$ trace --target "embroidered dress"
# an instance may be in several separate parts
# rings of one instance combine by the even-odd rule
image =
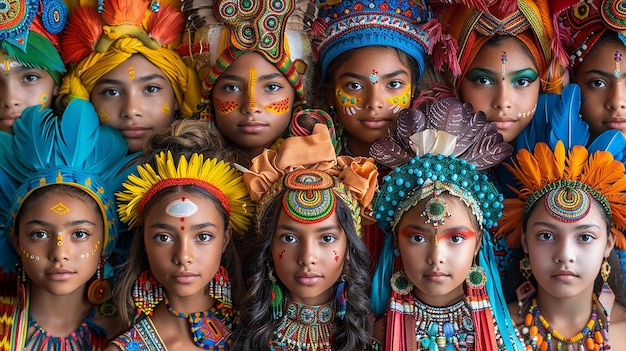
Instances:
[[[335,329],[334,318],[335,320],[335,303],[333,302],[317,306],[309,306],[300,304],[285,298],[284,313],[281,322],[273,334],[269,349],[276,351],[310,350],[323,351],[332,351],[331,339]]]
[[[150,317],[146,317],[146,318],[135,324],[130,330],[114,339],[111,344],[115,345],[123,351],[138,351],[142,350],[149,351],[166,351],[167,348],[158,333]]]

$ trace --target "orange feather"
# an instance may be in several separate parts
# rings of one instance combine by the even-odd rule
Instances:
[[[161,5],[159,12],[153,13],[149,18],[147,24],[147,31],[153,39],[154,38],[161,46],[174,46],[178,44],[180,40],[184,27],[185,19],[182,13],[177,8],[168,5],[166,6]]]
[[[145,0],[105,0],[103,5],[102,16],[103,20],[109,25],[130,24],[140,27],[144,18],[146,15],[146,10],[149,6],[149,1]]]
[[[63,31],[62,38],[62,48],[61,53],[63,61],[68,64],[76,64],[86,57],[91,54],[96,44],[102,35],[102,27],[100,15],[95,7],[77,7],[71,13],[68,20],[67,25]]]

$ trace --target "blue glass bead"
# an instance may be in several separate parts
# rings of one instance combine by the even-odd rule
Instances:
[[[394,215],[394,211],[395,210],[391,209],[387,211],[387,215],[389,216],[393,216]]]
[[[420,178],[417,180],[417,184],[419,185],[423,185],[424,181],[422,178]]]
[[[400,197],[404,197],[405,196],[405,192],[401,190],[398,192],[398,194]]]
[[[388,185],[387,188],[387,192],[392,193],[393,191],[393,187],[390,185]]]
[[[492,206],[495,208],[499,208],[501,207],[501,203],[497,201],[494,201]]]
[[[464,188],[466,188],[468,186],[468,182],[464,180],[464,181],[461,182],[461,186]]]
[[[441,181],[445,181],[446,179],[445,175],[440,175],[438,179]]]
[[[395,184],[399,186],[401,185],[405,182],[404,181],[402,178],[397,178],[399,179],[396,179],[395,183],[397,183]]]
[[[397,200],[392,200],[391,203],[391,205],[395,207],[396,205],[397,207]]]
[[[443,160],[444,158],[444,156],[440,154],[438,154],[437,157],[438,160]]]
[[[412,175],[414,172],[415,171],[411,168],[408,169],[408,174]]]
[[[429,161],[425,161],[422,165],[423,165],[423,167],[427,169],[430,168],[430,163]]]
[[[487,197],[488,200],[493,201],[494,199],[494,195],[490,193]]]
[[[478,192],[479,190],[480,192],[480,186],[478,185],[474,185],[473,187],[474,191]]]
[[[491,217],[491,213],[488,211],[487,211],[483,213],[483,216],[487,218]]]
[[[442,167],[441,164],[435,164],[434,169],[437,171],[441,171]]]
[[[390,180],[391,178],[391,176],[387,175],[385,176],[384,176],[383,180],[386,182]]]
[[[404,184],[405,188],[408,189],[412,188],[412,183],[408,181],[407,180]]]
[[[410,164],[415,164],[416,160],[416,158],[414,158],[410,160]]]
[[[468,170],[462,169],[461,171],[461,175],[466,175],[467,171]]]
[[[458,176],[457,174],[453,174],[451,177],[452,182],[453,181],[457,181],[458,180]]]
[[[481,192],[479,193],[478,193],[477,197],[482,200],[485,196],[485,194]]]
[[[425,172],[426,179],[427,178],[431,178],[432,176],[432,172],[429,171]]]

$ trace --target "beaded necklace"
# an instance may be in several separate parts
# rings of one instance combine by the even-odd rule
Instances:
[[[428,351],[435,350],[469,350],[473,349],[474,341],[474,325],[470,311],[464,298],[451,306],[441,307],[436,307],[427,305],[415,298],[414,301],[414,312],[416,320],[415,332],[418,350],[424,350]]]
[[[534,298],[524,321],[525,327],[521,330],[527,345],[531,347],[533,351],[544,350],[607,350],[610,348],[608,344],[608,326],[605,328],[602,320],[598,318],[597,311],[597,299],[594,293],[593,298],[592,313],[589,321],[581,332],[569,338],[564,337],[550,325],[548,321],[541,315],[536,299]]]
[[[274,351],[287,350],[303,350],[332,351],[331,339],[335,331],[334,319],[336,314],[334,301],[318,306],[307,306],[290,300],[285,297],[286,303],[284,307],[285,309],[281,322],[273,333],[270,349]]]
[[[41,327],[31,314],[29,314],[28,328],[34,327],[35,331],[31,338],[26,343],[24,349],[37,350],[62,351],[83,351],[100,350],[104,349],[107,343],[106,332],[103,328],[92,321],[93,311],[80,325],[76,330],[66,337],[57,337],[53,336]]]
[[[165,298],[167,308],[170,314],[188,320],[189,325],[194,342],[197,346],[206,350],[226,350],[231,342],[230,336],[232,333],[234,321],[234,314],[230,307],[225,306],[223,303],[216,303],[210,310],[192,313],[185,313],[174,310],[171,306],[168,299]]]

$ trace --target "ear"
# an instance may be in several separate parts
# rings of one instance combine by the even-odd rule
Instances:
[[[605,258],[609,257],[609,256],[615,245],[615,238],[613,233],[609,228],[608,233],[608,238],[606,247],[604,252],[604,256]]]
[[[473,256],[476,257],[478,253],[482,246],[482,240],[484,235],[488,235],[489,234],[485,232],[487,231],[479,230],[479,234],[476,236],[477,240],[476,245]]]
[[[521,236],[521,245],[524,253],[527,254],[528,254],[527,241],[526,231],[522,231]]]
[[[232,234],[232,228],[229,226],[226,230],[224,234],[224,238],[222,252],[223,253],[225,252],[228,245],[230,241]]]
[[[59,86],[55,85],[52,93],[53,96],[57,96],[59,92]]]

